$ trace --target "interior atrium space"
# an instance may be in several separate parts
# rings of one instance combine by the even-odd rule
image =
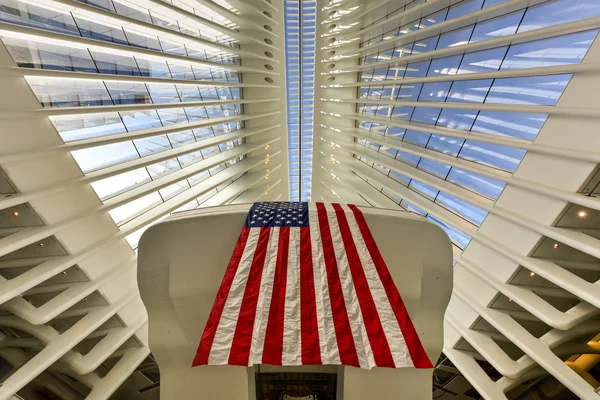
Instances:
[[[161,375],[150,345],[147,311],[138,291],[137,258],[140,239],[149,226],[207,207],[281,201],[338,203],[400,211],[439,226],[452,241],[454,285],[443,323],[443,352],[433,368],[432,399],[541,400],[600,400],[600,43],[600,0],[0,0],[0,400],[160,400]]]

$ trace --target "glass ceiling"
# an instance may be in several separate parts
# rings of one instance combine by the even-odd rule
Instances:
[[[0,31],[0,38],[18,67],[31,69],[33,73],[25,78],[43,108],[70,109],[80,107],[106,107],[106,112],[74,113],[68,111],[49,117],[65,143],[80,146],[72,155],[119,229],[126,232],[125,238],[133,248],[137,248],[139,238],[145,229],[168,216],[170,212],[202,207],[211,197],[244,174],[231,167],[247,157],[238,148],[245,143],[241,80],[236,68],[239,62],[234,52],[239,46],[220,33],[190,21],[189,25],[123,0],[109,1],[95,5],[118,16],[127,16],[153,27],[168,26],[177,32],[219,43],[220,49],[201,45],[196,42],[182,43],[180,37],[149,29],[136,31],[118,25],[119,20],[98,20],[86,14],[59,8],[60,5],[31,4],[15,0],[1,0],[0,21],[66,35],[62,40],[50,40],[45,37],[13,33],[8,30]],[[49,70],[89,74],[80,76],[72,75],[65,78],[37,76],[35,70]],[[157,219],[149,216],[158,206],[167,207],[169,202],[176,205]],[[87,44],[68,40],[69,36],[96,40],[98,44],[90,48]],[[135,49],[152,50],[165,57],[143,55]],[[94,74],[120,76],[124,79],[102,80]],[[222,68],[208,68],[201,61],[208,61],[222,64]],[[103,43],[123,46],[119,51],[103,47]],[[133,109],[115,111],[111,107],[127,105]],[[157,82],[153,79],[172,79],[174,83]],[[228,20],[216,20],[219,25],[228,26]],[[181,199],[189,195],[190,199],[179,206]],[[187,56],[189,61],[182,61],[176,56]],[[157,11],[169,11],[159,6]],[[209,106],[202,102],[218,103]],[[168,102],[172,107],[163,107]]]
[[[371,35],[361,37],[359,66],[370,66],[359,73],[357,120],[359,130],[354,142],[366,147],[354,156],[388,178],[381,181],[394,187],[399,184],[420,195],[414,203],[360,172],[356,174],[407,210],[420,214],[444,229],[456,247],[464,251],[488,214],[485,207],[491,201],[496,202],[506,185],[505,174],[513,174],[526,154],[525,149],[464,138],[451,134],[470,132],[533,142],[549,115],[478,109],[476,104],[495,105],[515,104],[554,107],[572,77],[570,73],[485,79],[465,79],[463,75],[556,66],[581,63],[597,33],[597,29],[490,48],[400,65],[389,64],[391,60],[539,29],[600,14],[600,2],[593,0],[556,0],[518,10],[454,30],[424,38],[393,44],[396,38],[499,4],[498,0],[465,0],[384,32],[373,29]],[[432,184],[438,182],[438,178],[479,195],[478,201],[453,195]],[[426,210],[432,202],[458,216],[468,224],[453,225]],[[407,176],[395,161],[428,174]],[[448,156],[473,163],[466,169],[460,168]],[[406,4],[389,15],[423,4],[421,0]],[[473,109],[459,109],[452,106],[456,103],[473,104]],[[439,81],[427,79],[448,75],[448,80]],[[433,107],[427,104],[434,102],[448,107]],[[472,165],[481,169],[482,174],[472,171]],[[417,101],[424,105],[415,107],[409,103]],[[379,152],[390,159],[377,158]],[[397,83],[402,79],[411,80],[406,83]],[[388,40],[391,45],[381,45]],[[414,82],[423,78],[424,83]]]
[[[315,49],[316,35],[316,1],[285,1],[285,34],[287,85],[288,140],[289,160],[290,201],[310,201],[311,193],[312,151],[313,129],[314,94]]]

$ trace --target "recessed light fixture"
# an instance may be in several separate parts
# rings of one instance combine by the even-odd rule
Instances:
[[[44,243],[40,243],[37,245],[41,248],[45,247],[44,246]]]
[[[554,243],[553,248],[556,249],[560,246],[559,245],[558,243]]]
[[[84,301],[87,301],[88,299],[88,297],[84,297]]]
[[[270,146],[268,143],[265,147],[265,149],[269,149],[270,147]]]
[[[578,212],[578,216],[581,218],[583,218],[587,216],[587,212],[583,210],[582,210]]]
[[[63,270],[62,275],[67,275],[67,273],[68,272],[64,271]]]
[[[530,276],[533,277],[536,275],[535,272],[530,272]]]
[[[13,211],[12,214],[13,217],[15,217],[19,216],[19,212],[17,211]]]
[[[509,302],[512,302],[513,301],[512,298],[509,298]]]

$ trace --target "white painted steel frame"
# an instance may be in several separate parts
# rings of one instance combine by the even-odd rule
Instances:
[[[385,0],[365,9],[366,2],[331,2],[319,12],[320,25],[315,110],[314,200],[336,201],[350,199],[380,207],[400,207],[394,196],[402,198],[446,224],[472,236],[471,242],[464,250],[455,245],[455,293],[446,316],[444,353],[485,399],[507,399],[506,392],[531,379],[552,375],[580,398],[598,399],[594,389],[560,358],[581,352],[597,354],[596,343],[572,344],[574,337],[597,334],[600,328],[591,318],[600,314],[600,294],[598,284],[584,280],[568,267],[599,271],[598,263],[566,260],[559,265],[550,259],[535,258],[530,255],[542,239],[549,238],[597,258],[600,254],[598,240],[576,229],[556,228],[554,224],[568,206],[575,204],[590,210],[599,210],[598,199],[577,192],[595,171],[600,160],[600,141],[591,134],[600,117],[594,99],[599,88],[600,42],[596,39],[582,63],[457,75],[359,81],[359,73],[547,38],[598,28],[600,19],[595,17],[443,49],[365,64],[358,64],[360,57],[496,17],[543,1],[509,0],[451,20],[359,48],[359,43],[460,1],[432,0],[374,23],[389,9]],[[379,100],[358,97],[358,87],[398,87],[403,84],[411,84],[550,75],[574,74],[556,106],[547,106]],[[358,113],[358,104],[542,113],[550,115],[535,140],[529,141]],[[454,138],[526,150],[526,155],[515,172],[511,173],[420,147],[357,127],[360,121],[419,131]],[[354,141],[358,140],[400,151],[507,183],[496,202]],[[456,214],[381,173],[376,169],[392,170],[475,205],[489,213],[479,228]],[[511,284],[510,280],[520,267],[556,285],[557,289]],[[537,339],[516,321],[543,321],[551,331]],[[585,299],[566,311],[549,304],[546,296],[570,299]],[[504,311],[492,308],[494,300],[500,293],[522,309]],[[495,383],[483,370],[476,360],[487,360],[503,377]],[[501,346],[508,341],[516,345],[525,355],[514,362]],[[487,320],[499,333],[479,331],[472,325],[479,319]],[[468,351],[456,348],[462,338],[476,350]],[[561,138],[567,126],[573,136]],[[363,157],[377,168],[362,162],[355,157]]]
[[[176,63],[241,73],[240,83],[87,73],[16,67],[4,46],[0,44],[0,86],[16,98],[0,100],[0,139],[4,144],[0,152],[0,165],[18,192],[0,197],[0,211],[9,215],[13,208],[28,205],[45,224],[32,227],[21,226],[1,227],[0,252],[0,270],[7,271],[15,267],[29,269],[12,279],[0,278],[0,304],[13,315],[0,318],[0,327],[14,327],[31,333],[32,339],[0,339],[0,354],[18,366],[0,388],[0,399],[7,399],[33,380],[48,384],[46,369],[70,376],[92,389],[86,399],[107,400],[149,354],[145,311],[138,295],[135,279],[136,255],[125,238],[197,198],[216,192],[203,206],[226,204],[233,202],[283,199],[287,197],[287,160],[281,153],[286,146],[286,111],[281,101],[285,80],[281,7],[258,0],[251,3],[231,1],[237,11],[231,11],[210,0],[202,4],[238,25],[239,29],[224,26],[171,4],[153,0],[144,1],[155,11],[162,11],[213,29],[233,38],[240,47],[232,47],[111,12],[72,0],[49,0],[42,3],[47,7],[111,21],[115,26],[138,30],[149,36],[167,37],[192,46],[206,47],[237,56],[243,65],[226,64],[1,22],[0,31],[4,35],[37,41],[144,57]],[[41,108],[25,81],[28,76],[103,81],[242,88],[242,99],[156,104],[124,104],[112,106]],[[173,124],[63,143],[48,120],[49,116],[87,114],[97,112],[149,110],[241,103],[243,114]],[[109,167],[82,174],[70,152],[229,123],[243,123],[246,127],[201,141],[195,141],[144,157],[117,162]],[[237,140],[245,142],[206,159],[182,167],[101,201],[90,188],[90,183]],[[200,173],[233,161],[237,162],[138,215],[134,215],[117,226],[108,215],[110,211]],[[28,251],[51,236],[61,243],[68,254],[53,256],[33,255],[20,259],[9,258],[16,251]],[[59,278],[76,265],[89,279],[84,282],[61,282]],[[82,318],[60,336],[50,325],[65,318]],[[72,349],[83,340],[100,339],[84,357]],[[95,370],[108,359],[121,357],[102,379]],[[109,304],[80,308],[95,291]],[[55,295],[45,303],[36,307],[25,299],[29,296]],[[115,315],[124,327],[100,329],[101,325]],[[19,353],[19,347],[38,353],[30,359]],[[139,347],[122,348],[123,344],[134,339]],[[18,127],[25,135],[13,137],[13,127]],[[131,388],[130,396],[144,397]]]

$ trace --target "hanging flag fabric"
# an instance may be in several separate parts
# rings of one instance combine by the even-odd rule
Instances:
[[[400,367],[432,368],[388,269],[360,210],[354,205],[276,202],[272,203],[255,203],[251,208],[228,265],[200,342],[193,365],[228,365],[251,366],[257,364],[286,365],[344,365],[370,369],[374,367]]]

